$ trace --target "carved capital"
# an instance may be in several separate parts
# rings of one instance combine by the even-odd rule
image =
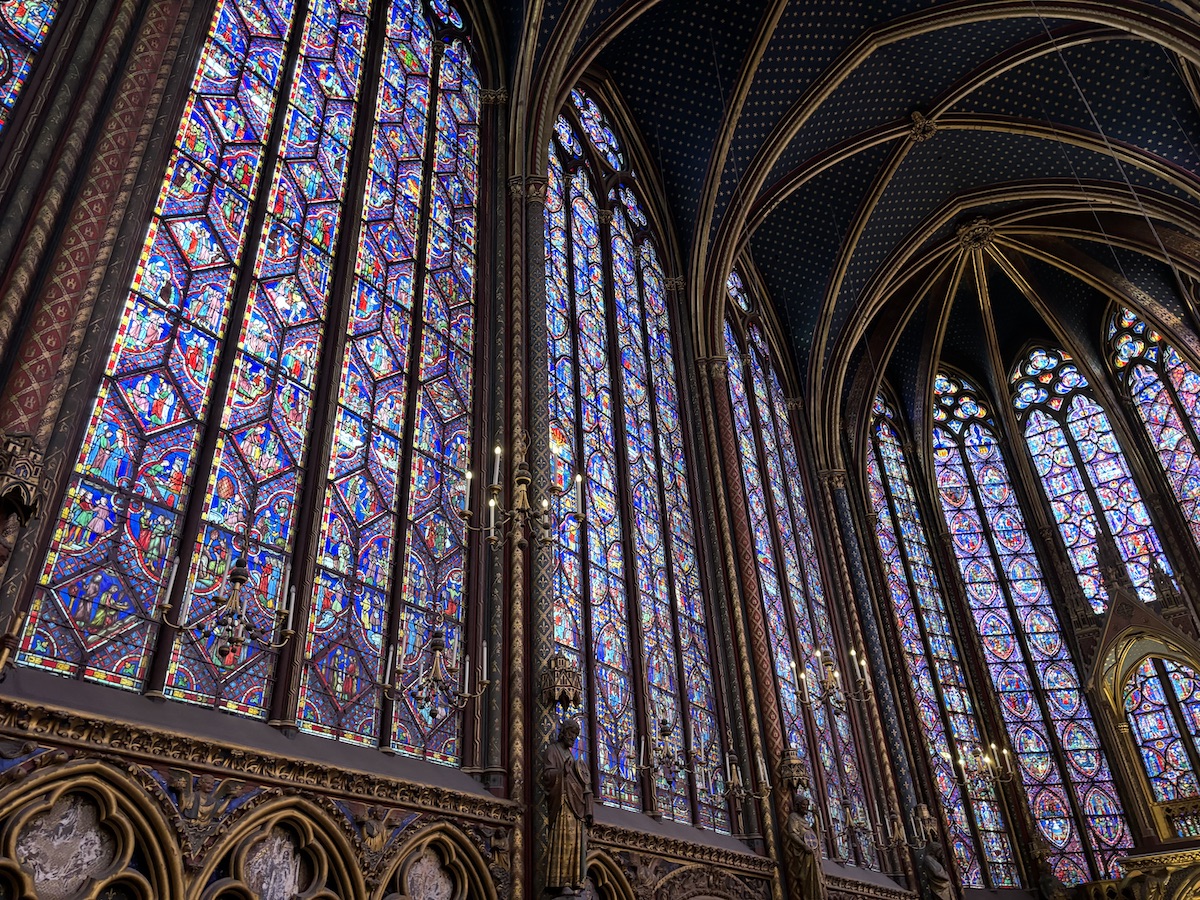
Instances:
[[[597,209],[597,216],[599,224],[604,225],[611,225],[613,218],[613,211],[610,209]]]
[[[833,489],[844,489],[846,485],[846,471],[843,469],[827,469],[819,472],[818,476],[821,482]]]
[[[0,434],[0,511],[15,513],[23,526],[39,509],[42,497],[40,482],[43,469],[43,454],[34,444],[34,436],[27,434]]]
[[[541,204],[545,204],[545,198],[548,181],[545,177],[535,176],[530,176],[525,179],[525,195],[527,202]]]
[[[496,89],[481,89],[479,95],[481,104],[486,105],[504,105],[508,103],[509,99],[509,93],[507,87],[503,87]]]
[[[804,407],[803,397],[796,396],[785,398],[785,405],[788,410],[795,411],[802,411]]]
[[[995,229],[986,218],[980,217],[969,224],[961,226],[956,233],[961,249],[968,250],[984,249],[992,243],[995,235]]]
[[[686,279],[682,276],[672,276],[664,280],[664,286],[668,291],[681,292],[685,290],[686,286]]]
[[[714,378],[720,377],[723,378],[727,376],[728,362],[728,358],[724,356],[714,356],[696,360],[702,376],[706,374]]]
[[[913,111],[911,115],[911,121],[909,137],[914,143],[923,143],[931,139],[936,135],[938,128],[934,122],[919,111]]]

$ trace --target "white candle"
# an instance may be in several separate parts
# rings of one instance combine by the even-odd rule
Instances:
[[[287,601],[287,614],[285,630],[289,631],[293,631],[295,606],[296,589],[294,585],[291,585],[288,590]]]
[[[497,444],[494,449],[494,473],[492,483],[497,485],[500,484],[500,471],[502,451],[501,445]]]
[[[465,474],[465,480],[463,502],[463,510],[464,516],[469,518],[470,508],[470,500],[473,474],[471,470],[467,470]]]
[[[482,680],[487,680],[489,676],[488,661],[488,644],[486,640],[482,644],[482,657],[480,671]]]
[[[732,754],[726,753],[726,780],[727,784],[732,784],[732,765],[731,758]]]
[[[496,501],[494,497],[489,500],[489,539],[494,539],[496,507]]]
[[[644,734],[643,737],[641,751],[641,768],[647,768],[648,750],[648,743],[647,738]]]
[[[760,781],[763,787],[770,787],[767,766],[760,752],[757,759]]]
[[[577,473],[575,477],[576,486],[575,489],[575,506],[577,517],[583,519],[583,493],[582,486],[583,478],[582,474]]]
[[[462,670],[462,677],[461,688],[464,692],[469,693],[471,685],[471,678],[470,659],[469,653],[464,655],[464,660]]]

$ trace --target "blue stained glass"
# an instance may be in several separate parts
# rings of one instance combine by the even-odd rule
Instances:
[[[1027,444],[1083,593],[1098,614],[1104,613],[1110,599],[1101,569],[1099,540],[1110,539],[1124,563],[1135,590],[1145,602],[1155,600],[1152,567],[1161,565],[1168,576],[1172,573],[1128,465],[1107,416],[1095,400],[1088,383],[1069,356],[1061,351],[1035,348],[1011,375],[1014,403],[1023,422]],[[1036,384],[1054,398],[1024,402],[1030,386]]]
[[[933,429],[934,463],[942,509],[1010,739],[1021,767],[1031,811],[1048,843],[1051,863],[1065,884],[1118,876],[1117,858],[1133,845],[1102,747],[1081,692],[1080,679],[1061,634],[1057,616],[1015,496],[987,408],[974,387],[964,380],[940,372],[935,381],[935,420],[945,423]],[[1098,814],[1086,818],[1086,835],[1081,835],[1065,791],[1071,788],[1081,809],[1096,809]],[[1082,841],[1086,840],[1096,854],[1102,871],[1093,874]],[[1045,718],[1033,694],[1045,692],[1049,718]],[[1068,765],[1061,769],[1052,748],[1057,743]],[[1023,650],[1017,634],[1023,637],[1029,652]]]
[[[592,671],[596,697],[583,703],[596,708],[596,733],[583,743],[600,771],[599,798],[610,804],[642,809],[637,763],[644,745],[659,745],[693,771],[659,771],[652,804],[665,818],[729,832],[721,740],[689,493],[663,274],[651,242],[638,234],[648,223],[630,186],[618,185],[606,197],[613,212],[608,260],[604,259],[597,201],[591,174],[571,125],[560,116],[550,148],[546,214],[549,441],[557,493],[550,501],[558,538],[553,579],[555,648]],[[643,683],[634,685],[630,625],[640,630]],[[624,433],[628,471],[617,472],[614,450],[616,431]],[[635,727],[637,703],[644,703],[655,732],[640,736]],[[590,138],[596,121],[586,118],[599,110],[587,104],[580,112]],[[633,516],[626,522],[620,499],[627,494]],[[622,546],[628,528],[633,556],[627,560]],[[636,596],[639,621],[630,623],[630,609]],[[581,500],[588,514],[582,522],[576,510]],[[576,493],[575,476],[582,475],[582,497]],[[634,597],[626,597],[626,580],[633,584]],[[606,286],[611,284],[613,303],[608,306]],[[614,408],[614,390],[623,400]]]
[[[43,43],[58,12],[59,3],[46,0],[4,0],[0,5],[0,130],[4,126],[32,67],[35,58]]]
[[[1127,308],[1114,313],[1109,325],[1109,338],[1113,364],[1129,390],[1131,398],[1196,543],[1200,546],[1200,449],[1197,442],[1197,429],[1200,422],[1200,375],[1170,343]]]
[[[188,97],[125,308],[43,569],[21,644],[18,662],[140,691],[155,642],[182,522],[181,502],[191,487],[202,428],[211,403],[216,358],[225,336],[234,284],[241,266],[251,204],[258,193],[266,134],[253,123],[273,116],[294,7],[291,1],[265,4],[224,0],[216,8]],[[230,561],[226,546],[205,546],[195,564],[204,590],[213,591]]]
[[[585,132],[593,145],[613,169],[619,171],[624,168],[623,156],[620,145],[605,116],[593,99],[578,87],[571,90],[571,99]]]
[[[365,10],[359,1],[318,0],[308,12],[288,106],[287,121],[243,324],[205,499],[204,523],[192,554],[180,616],[187,624],[175,641],[164,692],[169,697],[262,718],[266,714],[275,653],[248,643],[236,654],[222,654],[211,629],[223,605],[222,582],[209,577],[210,558],[229,559],[245,553],[252,573],[246,615],[257,628],[272,632],[290,570],[296,499],[300,489],[317,368],[317,339],[328,311],[331,272],[349,155],[349,130],[359,91],[366,32]]]
[[[872,507],[881,512],[877,536],[885,573],[929,755],[962,880],[966,886],[983,886],[984,870],[993,886],[1014,886],[1019,883],[1009,837],[991,784],[964,771],[963,760],[982,758],[986,753],[952,632],[901,441],[886,400],[876,398],[873,431],[874,451],[866,466]],[[967,815],[968,806],[980,836],[979,846],[975,842]],[[961,776],[966,786],[965,797],[959,781]]]

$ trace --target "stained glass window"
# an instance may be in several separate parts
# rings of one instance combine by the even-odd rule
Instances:
[[[856,840],[856,827],[870,824],[842,673],[848,688],[855,690],[862,675],[857,657],[843,658],[832,628],[797,448],[789,421],[786,394],[761,330],[751,325],[744,350],[731,321],[725,327],[731,399],[755,544],[760,583],[774,670],[779,688],[787,741],[809,768],[810,782],[820,793],[810,799],[824,804],[834,851],[839,858],[877,868],[878,856],[871,842]],[[741,310],[750,306],[740,279],[734,273],[727,284],[730,300]]]
[[[879,512],[876,535],[920,724],[961,880],[966,886],[1013,886],[1019,883],[1011,843],[994,785],[981,775],[985,757],[992,755],[980,727],[949,617],[894,413],[881,395],[874,402],[872,430],[873,451],[867,465],[870,508]]]
[[[294,3],[221,0],[213,18],[120,327],[23,637],[20,662],[263,719],[270,707],[280,630],[296,588],[312,601],[310,621],[297,623],[303,653],[298,721],[314,733],[454,763],[459,753],[456,718],[415,706],[409,689],[435,631],[447,640],[445,676],[457,683],[463,624],[463,529],[449,499],[469,465],[472,375],[479,87],[458,13],[442,3],[429,15],[419,0],[390,0],[374,19],[363,0],[316,0],[293,22]],[[229,596],[229,569],[238,557],[246,559],[250,577],[241,593],[243,623],[272,640],[229,641],[217,625]],[[298,544],[316,540],[317,571],[311,585],[292,578]],[[373,126],[353,133],[366,81],[377,82]],[[381,70],[366,72],[365,49],[372,28],[386,28]],[[319,533],[297,519],[307,492],[318,505]],[[397,684],[393,721],[380,722],[383,684]],[[156,646],[163,621],[178,626],[171,647]],[[255,203],[267,211],[261,230],[249,233]],[[319,404],[322,383],[334,384],[332,410]],[[361,197],[363,224],[342,219]],[[384,671],[385,650],[395,642],[395,671]],[[150,672],[155,653],[170,652],[158,676]],[[354,281],[348,291],[337,287],[341,270]],[[312,458],[321,447],[332,447],[329,460]]]
[[[556,648],[587,670],[585,707],[595,711],[584,727],[603,802],[632,809],[653,808],[673,820],[728,832],[722,748],[686,447],[665,278],[651,231],[618,140],[595,101],[577,88],[558,122],[550,149],[546,217],[550,443],[562,492],[553,501],[552,514],[559,527],[553,592]],[[642,798],[636,766],[657,749],[677,760],[656,772],[653,797]]]
[[[1182,664],[1148,657],[1134,670],[1124,686],[1124,708],[1155,802],[1166,802],[1200,796],[1200,783],[1197,778],[1200,762],[1200,675]],[[1172,685],[1171,693],[1163,689],[1166,683]]]
[[[1042,485],[1085,598],[1097,614],[1103,614],[1110,600],[1101,570],[1102,540],[1117,552],[1139,597],[1148,602],[1155,600],[1154,568],[1159,566],[1168,577],[1173,575],[1127,462],[1104,409],[1096,401],[1086,379],[1070,356],[1060,350],[1035,348],[1026,355],[1011,376],[1012,398]]]
[[[1108,329],[1112,362],[1128,391],[1194,539],[1200,545],[1200,444],[1197,430],[1200,425],[1200,375],[1173,346],[1129,309],[1120,309],[1113,314]]]
[[[939,372],[934,389],[933,459],[941,506],[984,655],[1034,818],[1047,842],[1054,871],[1067,884],[1119,877],[1116,859],[1132,847],[1131,834],[1073,662],[1011,482],[988,405],[967,380]]]
[[[57,13],[59,4],[45,0],[0,0],[0,130],[4,126],[32,67],[33,62],[45,39]]]

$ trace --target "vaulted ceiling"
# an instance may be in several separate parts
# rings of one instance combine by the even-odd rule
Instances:
[[[1046,302],[1031,304],[1009,277],[998,278],[991,297],[999,355],[1016,353],[1027,337],[1083,341],[1111,300],[1134,298],[1162,325],[1199,327],[1192,278],[1200,278],[1200,116],[1195,63],[1200,62],[1200,4],[1193,0],[735,0],[544,0],[505,8],[513,73],[532,72],[558,97],[582,74],[602,82],[627,109],[663,188],[692,302],[693,326],[701,353],[715,347],[724,275],[735,261],[757,270],[779,320],[815,430],[827,434],[826,465],[839,455],[838,440],[885,377],[916,418],[934,357],[970,369],[1012,363],[984,347],[979,305],[946,299],[975,281],[951,278],[964,249],[958,233],[982,216],[1002,249],[987,265],[1000,274],[1002,257],[1021,258]],[[539,141],[552,107],[529,130]]]

